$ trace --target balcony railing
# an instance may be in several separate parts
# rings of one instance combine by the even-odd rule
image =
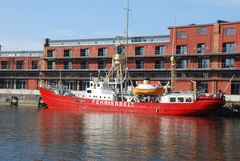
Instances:
[[[222,63],[222,68],[234,68],[234,64],[230,64]]]
[[[116,44],[119,40],[124,42],[125,44],[126,42],[126,38],[122,37],[118,37],[114,38],[108,38],[90,39],[83,39],[65,40],[52,40],[48,39],[48,44],[45,45],[50,46],[66,46],[79,45],[77,46],[86,45],[101,45]],[[170,36],[168,35],[157,35],[155,36],[144,36],[128,37],[128,42],[129,44],[138,43],[146,43],[163,42],[170,42]]]
[[[42,57],[43,55],[43,51],[1,51],[0,53],[0,57]]]
[[[227,56],[231,55],[235,56],[240,56],[240,51],[234,51],[236,52],[226,53],[221,52],[217,53],[195,53],[177,54],[173,54],[177,57],[191,57],[208,56]],[[41,58],[50,60],[58,59],[95,59],[101,57],[108,58],[106,59],[111,59],[114,57],[112,56],[92,56],[92,54],[87,55],[76,56],[66,57],[59,56],[53,57],[43,57]],[[141,53],[128,53],[128,58],[143,57],[165,57],[167,58],[171,56],[171,54],[166,54],[168,53],[157,55],[155,53],[154,51],[154,53],[145,55],[141,55]]]

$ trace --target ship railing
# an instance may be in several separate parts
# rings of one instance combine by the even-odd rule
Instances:
[[[196,99],[198,99],[200,97],[208,97],[215,98],[219,98],[224,100],[225,98],[224,94],[221,90],[217,93],[206,93],[205,90],[199,90],[201,91],[196,91]]]

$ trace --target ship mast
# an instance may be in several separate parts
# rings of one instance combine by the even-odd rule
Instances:
[[[124,94],[125,88],[123,85],[123,84],[126,80],[130,80],[132,86],[132,80],[131,82],[130,76],[128,72],[127,64],[127,60],[128,42],[128,36],[129,18],[129,0],[127,2],[127,7],[126,18],[127,16],[126,25],[126,35],[125,41],[126,39],[126,43],[125,45],[121,44],[121,38],[118,38],[116,46],[116,52],[112,60],[112,66],[110,70],[107,74],[105,80],[105,82],[109,81],[111,78],[114,79],[115,83],[120,86],[119,89],[119,95],[122,102],[124,99]]]
[[[173,91],[175,87],[176,70],[176,65],[174,53],[175,49],[175,42],[176,30],[175,25],[176,27],[176,14],[175,16],[175,22],[173,30],[173,34],[172,41],[173,41],[172,46],[172,54],[170,59],[171,63],[171,91]]]

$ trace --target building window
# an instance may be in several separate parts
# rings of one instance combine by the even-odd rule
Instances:
[[[71,50],[69,48],[68,50],[64,50],[64,57],[70,57],[71,55]]]
[[[3,89],[10,89],[11,87],[12,81],[8,80],[0,80],[0,88]]]
[[[185,59],[180,59],[182,60],[178,60],[176,66],[176,68],[187,68],[187,60]]]
[[[32,69],[38,69],[38,61],[32,61],[31,65],[32,67]]]
[[[206,72],[202,73],[202,74],[204,78],[208,78],[209,77],[209,73],[204,73]]]
[[[75,85],[74,87],[74,81],[69,81],[65,80],[64,82],[63,80],[63,84],[65,88],[70,90],[74,90]]]
[[[235,50],[235,43],[234,42],[231,42],[227,43],[223,43],[222,52],[226,52],[226,53],[230,52],[234,52]]]
[[[2,61],[1,64],[1,69],[10,69],[10,62],[8,61]]]
[[[105,69],[106,67],[106,61],[104,60],[99,60],[98,63],[98,69]]]
[[[98,51],[98,56],[107,56],[107,49],[105,48],[99,48]]]
[[[81,69],[88,69],[89,67],[89,65],[87,61],[81,61],[81,65],[80,63],[81,67]]]
[[[231,36],[236,35],[236,28],[224,28],[224,35],[227,36]]]
[[[16,80],[16,89],[26,89],[26,81],[24,80]]]
[[[132,37],[132,40],[130,41],[135,42],[146,42],[146,37]]]
[[[64,69],[72,69],[72,62],[67,61],[65,62],[64,63]]]
[[[197,44],[197,53],[205,53],[205,44],[204,43],[201,43]]]
[[[58,82],[60,81],[56,80],[49,80],[48,83],[51,87],[57,87],[59,83]]]
[[[223,59],[222,62],[222,68],[230,68],[234,67],[234,59],[232,58],[225,58],[227,59]]]
[[[156,46],[155,49],[155,55],[164,55],[165,53],[165,46]]]
[[[176,102],[176,98],[174,97],[170,97],[170,102]]]
[[[80,56],[88,56],[89,54],[89,49],[87,48],[83,48],[85,49],[80,49]]]
[[[89,83],[87,82],[89,81],[80,81],[78,82],[79,86],[79,90],[81,90],[79,91],[86,90],[86,88],[87,88]]]
[[[187,38],[187,32],[183,31],[177,31],[176,35],[178,39],[185,38]]]
[[[55,69],[55,62],[50,62],[52,61],[48,62],[47,63],[47,69]]]
[[[144,55],[144,47],[140,46],[142,47],[135,47],[135,55]]]
[[[208,28],[206,27],[197,27],[196,30],[196,34],[199,35],[204,35],[208,34]]]
[[[159,69],[164,68],[164,60],[156,60],[155,63],[155,69]]]
[[[231,82],[231,94],[238,94],[239,96],[240,92],[240,82]]]
[[[208,82],[197,82],[197,90],[205,93],[208,93]]]
[[[117,54],[123,54],[124,52],[124,46],[122,45],[118,46],[117,47]]]
[[[24,61],[17,61],[16,64],[16,69],[24,69]]]
[[[144,69],[144,61],[142,60],[136,60],[136,69]]]
[[[48,50],[47,53],[47,57],[55,57],[55,51],[53,50]]]
[[[187,46],[185,45],[180,45],[176,47],[176,54],[187,54]]]
[[[199,58],[201,59],[197,59],[199,60],[198,64],[198,68],[210,68],[210,59],[203,58]]]

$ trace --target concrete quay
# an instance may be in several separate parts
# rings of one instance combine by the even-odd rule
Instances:
[[[13,98],[17,98],[18,104],[19,105],[30,106],[37,107],[40,98],[40,94],[38,90],[25,90],[19,89],[21,90],[13,89],[3,89],[1,90],[0,91],[0,104],[9,105],[11,105],[11,101]],[[14,101],[16,101],[15,99]]]

